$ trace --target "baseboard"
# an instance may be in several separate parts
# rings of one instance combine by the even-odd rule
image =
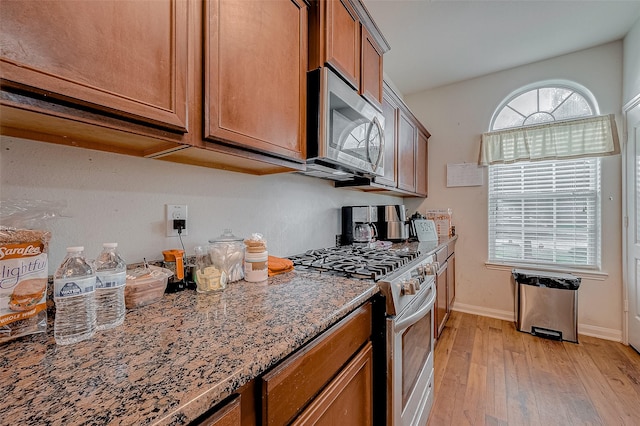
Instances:
[[[515,321],[515,315],[513,311],[506,311],[494,309],[473,305],[463,304],[455,301],[451,309],[456,311],[499,319],[512,322]]]
[[[578,334],[609,340],[617,342],[622,342],[622,331],[618,330],[589,325],[582,324],[578,324]]]
[[[507,311],[488,308],[474,305],[470,305],[457,302],[454,302],[451,310],[498,319],[513,322],[515,321],[515,313],[512,311]],[[617,342],[622,342],[622,331],[590,325],[578,324],[578,334],[584,335]]]

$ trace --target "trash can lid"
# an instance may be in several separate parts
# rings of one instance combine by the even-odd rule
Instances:
[[[541,271],[521,269],[517,269],[513,268],[512,274],[516,283],[541,287],[545,287],[572,290],[576,290],[580,287],[581,278],[571,274],[563,273],[557,273],[545,271]]]

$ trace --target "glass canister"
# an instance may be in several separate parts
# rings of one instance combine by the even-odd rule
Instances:
[[[198,246],[195,249],[196,260],[194,277],[196,284],[196,291],[200,293],[206,293],[213,292],[225,289],[228,281],[227,274],[221,264],[213,261],[212,257],[208,249]]]
[[[210,239],[208,249],[214,264],[221,265],[226,274],[229,283],[238,281],[244,278],[243,261],[244,263],[244,245],[243,238],[236,237],[230,229],[225,229],[223,233],[215,239]]]
[[[261,234],[253,233],[251,237],[245,240],[246,249],[244,265],[245,273],[245,280],[249,282],[262,282],[268,280],[268,254],[266,241]]]

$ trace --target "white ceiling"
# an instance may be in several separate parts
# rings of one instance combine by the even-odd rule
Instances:
[[[621,39],[640,17],[640,0],[617,1],[613,0],[557,0],[553,1],[529,0],[485,0],[467,1],[445,0],[364,0],[365,5],[391,47],[384,57],[384,72],[404,95],[531,63]]]

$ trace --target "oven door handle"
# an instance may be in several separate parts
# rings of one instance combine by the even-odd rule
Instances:
[[[403,330],[414,324],[424,317],[433,307],[435,302],[436,296],[436,291],[431,291],[431,294],[427,301],[423,303],[419,309],[405,318],[402,318],[399,322],[396,318],[395,327],[394,327],[396,334]],[[430,287],[434,290],[436,288]]]

